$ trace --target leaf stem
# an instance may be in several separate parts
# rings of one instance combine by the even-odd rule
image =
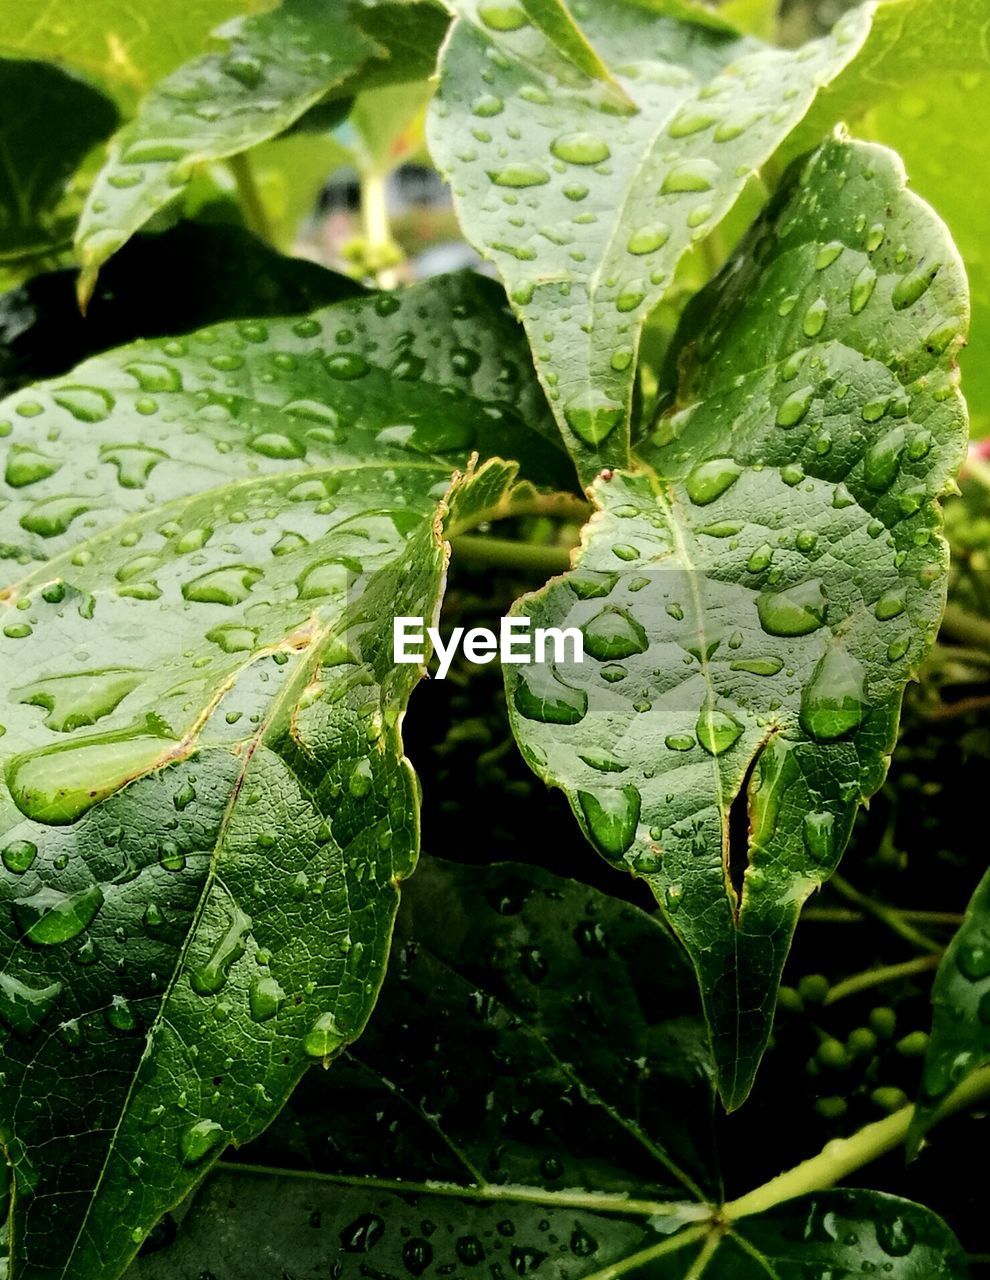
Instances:
[[[830,1141],[821,1152],[743,1196],[724,1205],[720,1215],[726,1222],[764,1212],[787,1200],[826,1189],[902,1144],[906,1139],[915,1110],[914,1105],[908,1105],[887,1117],[864,1127],[849,1137]],[[940,1109],[937,1118],[942,1119],[977,1103],[990,1094],[990,1067],[973,1073],[957,1087]]]
[[[657,1244],[634,1253],[587,1276],[584,1280],[614,1280],[653,1261],[658,1258],[681,1249],[690,1244],[703,1239],[710,1234],[710,1224],[705,1223],[682,1231]]]
[[[802,922],[828,923],[862,923],[868,918],[864,912],[848,908],[808,907],[802,913]],[[956,928],[962,924],[965,918],[964,914],[955,912],[897,909],[898,914],[905,920],[935,926],[947,926]]]
[[[465,565],[479,567],[489,566],[538,572],[547,576],[564,572],[570,567],[570,549],[562,546],[542,546],[505,539],[466,535],[453,537],[451,544],[454,556]]]
[[[832,987],[825,999],[825,1004],[829,1005],[847,997],[880,985],[910,976],[936,969],[940,963],[941,955],[932,954],[922,956],[902,963],[871,969],[839,982]]]
[[[216,1169],[239,1174],[321,1182],[336,1186],[411,1194],[429,1195],[490,1203],[502,1201],[537,1204],[549,1208],[555,1207],[645,1217],[670,1217],[684,1214],[687,1209],[697,1214],[711,1212],[710,1207],[690,1202],[662,1202],[629,1198],[618,1194],[587,1192],[556,1192],[514,1184],[497,1184],[466,1185],[438,1182],[423,1182],[329,1174],[316,1171],[290,1169],[223,1160],[217,1163]]]
[[[982,649],[990,649],[990,622],[965,610],[961,606],[950,603],[946,607],[942,622],[941,632],[963,643]]]
[[[884,924],[893,932],[917,948],[935,954],[940,954],[943,949],[940,945],[905,920],[900,912],[862,893],[840,875],[836,874],[831,877],[829,883],[842,897]]]
[[[274,232],[255,180],[247,153],[241,152],[230,157],[226,162],[234,179],[242,208],[249,228],[260,237],[270,242],[274,242]]]
[[[387,171],[374,168],[363,169],[360,177],[362,230],[370,260],[375,261],[376,252],[385,252],[395,247],[388,214],[387,193]],[[375,273],[378,285],[384,289],[394,289],[398,283],[398,277],[394,267],[384,267]]]

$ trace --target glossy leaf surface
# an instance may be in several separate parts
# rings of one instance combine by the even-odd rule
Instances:
[[[721,275],[687,312],[673,361],[681,371],[678,393],[640,449],[647,472],[604,474],[592,491],[600,510],[588,526],[574,571],[516,606],[540,624],[581,629],[585,662],[505,669],[515,732],[535,772],[564,791],[591,842],[611,861],[645,877],[695,962],[712,1031],[722,1096],[730,1109],[745,1100],[770,1030],[777,984],[802,902],[831,875],[845,847],[857,807],[884,780],[904,687],[935,637],[944,599],[946,561],[937,503],[964,455],[966,422],[953,359],[966,327],[966,288],[961,266],[944,228],[905,187],[897,157],[881,148],[835,140],[795,169],[780,196]]]
[[[628,464],[630,407],[640,330],[647,314],[662,299],[682,255],[716,226],[737,200],[748,178],[765,163],[804,115],[817,92],[854,56],[868,29],[868,15],[857,11],[843,19],[833,35],[796,52],[770,49],[713,22],[666,16],[617,0],[575,6],[575,13],[596,50],[639,109],[633,114],[617,112],[588,79],[574,84],[576,69],[528,19],[523,7],[465,0],[443,55],[430,132],[433,156],[452,184],[462,228],[479,250],[496,264],[529,335],[540,375],[586,484],[601,467]]]
[[[480,1271],[567,1280],[626,1273],[672,1280],[716,1276],[721,1280],[806,1280],[812,1275],[880,1273],[898,1280],[963,1279],[966,1263],[950,1231],[928,1209],[864,1190],[828,1192],[724,1225],[711,1225],[705,1205],[651,1201],[671,1180],[670,1155],[685,1157],[715,1195],[705,1128],[712,1102],[702,1030],[686,960],[664,927],[635,908],[539,870],[505,864],[482,870],[427,860],[403,894],[393,958],[376,1015],[365,1036],[323,1076],[312,1075],[273,1129],[242,1156],[253,1164],[228,1166],[212,1177],[176,1230],[164,1230],[128,1280],[198,1280],[204,1267],[220,1280],[318,1276],[332,1255],[341,1280],[377,1275],[439,1277]]]
[[[934,1009],[933,1029],[922,1081],[922,1089],[912,1126],[912,1142],[916,1146],[932,1124],[939,1108],[953,1089],[973,1071],[990,1062],[990,876],[989,872],[980,883],[969,906],[966,918],[947,950],[936,979],[932,997]]]
[[[86,298],[101,264],[159,209],[173,201],[200,164],[235,156],[284,132],[331,92],[354,93],[364,70],[378,71],[379,78],[399,78],[422,70],[416,62],[405,66],[398,51],[378,42],[361,27],[360,6],[326,4],[324,0],[288,0],[273,10],[245,19],[219,33],[225,48],[193,60],[159,83],[112,144],[109,158],[94,184],[75,237],[83,268],[80,290]],[[403,14],[404,21],[413,24],[418,14],[438,41],[444,26],[441,15],[427,5]]]
[[[476,444],[522,440],[518,416],[539,424],[541,397],[496,286],[469,276],[438,280],[402,295],[365,296],[298,320],[244,321],[116,351],[4,401],[2,542],[5,556],[1,650],[5,673],[0,804],[3,962],[0,1005],[5,1057],[0,1123],[14,1173],[11,1255],[21,1277],[105,1277],[118,1271],[160,1215],[194,1184],[227,1143],[249,1139],[272,1118],[308,1063],[331,1058],[361,1031],[381,980],[400,880],[413,868],[417,847],[417,785],[402,754],[398,725],[419,668],[392,665],[392,615],[436,613],[444,564],[438,511],[454,470]],[[500,499],[517,468],[495,463],[466,484],[465,507],[481,519],[472,484]]]

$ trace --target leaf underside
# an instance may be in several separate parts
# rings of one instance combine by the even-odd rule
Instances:
[[[881,148],[835,140],[797,167],[733,260],[685,315],[671,364],[680,374],[679,391],[639,448],[641,471],[601,478],[592,491],[597,506],[573,571],[517,605],[539,625],[581,628],[586,656],[583,664],[505,668],[513,725],[525,755],[540,777],[564,790],[589,839],[609,860],[645,877],[695,963],[712,1031],[721,1095],[731,1109],[745,1100],[769,1034],[779,977],[802,902],[836,869],[859,803],[880,786],[894,742],[902,691],[934,639],[944,602],[946,560],[938,504],[963,458],[967,427],[954,359],[968,320],[963,270],[945,229],[905,185],[897,157]]]
[[[116,1274],[161,1214],[197,1181],[228,1142],[243,1142],[269,1122],[309,1062],[327,1060],[362,1030],[382,977],[400,881],[414,866],[418,842],[418,787],[402,752],[398,727],[419,667],[392,665],[391,616],[436,614],[446,560],[440,520],[485,517],[475,490],[503,502],[519,465],[493,462],[443,496],[470,452],[509,445],[539,480],[569,463],[557,444],[519,332],[490,281],[455,275],[394,295],[367,295],[297,320],[243,321],[115,351],[2,404],[0,545],[5,562],[0,649],[6,673],[0,745],[1,1031],[5,1058],[0,1125],[15,1179],[10,1254],[24,1280]]]

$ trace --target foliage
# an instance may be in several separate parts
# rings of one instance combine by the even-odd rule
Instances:
[[[10,1280],[469,1275],[473,1267],[558,1280],[965,1276],[989,1248],[952,1165],[959,1128],[990,1091],[990,924],[985,859],[954,827],[958,786],[990,757],[990,468],[968,437],[958,358],[978,435],[990,412],[984,365],[990,285],[967,169],[944,158],[959,139],[976,173],[989,68],[981,0],[884,0],[848,10],[828,35],[787,48],[770,0],[204,0],[156,9],[155,23],[120,3],[8,5],[0,35],[0,1130],[11,1178],[5,1235]],[[466,627],[503,613],[581,636],[585,661],[458,662],[448,680],[414,694],[427,666],[393,654],[392,619],[403,615]],[[405,270],[388,219],[388,176],[405,158],[432,156],[463,232],[500,280],[465,272],[397,286]],[[360,281],[281,253],[330,165],[352,163],[361,189],[360,232],[345,253]],[[846,948],[806,940],[815,929],[849,930]]]

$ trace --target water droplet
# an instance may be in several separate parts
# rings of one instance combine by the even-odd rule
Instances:
[[[100,885],[93,884],[75,892],[65,893],[51,887],[43,887],[27,898],[14,900],[13,910],[19,924],[29,941],[42,946],[58,945],[76,937],[86,929],[103,905],[104,897]]]
[[[802,421],[806,415],[814,397],[815,390],[814,386],[803,386],[790,394],[779,405],[776,417],[776,422],[778,426],[785,428],[793,427]]]
[[[0,973],[0,1019],[19,1037],[27,1039],[33,1035],[57,1003],[63,984],[56,982],[40,987],[31,986],[8,973]]]
[[[905,587],[892,589],[884,594],[877,602],[874,608],[875,616],[880,620],[887,620],[897,617],[905,610]]]
[[[70,412],[77,420],[92,424],[104,421],[109,415],[115,404],[113,397],[107,392],[97,388],[78,386],[61,387],[53,393],[53,398],[56,403]]]
[[[605,440],[621,420],[623,411],[621,406],[595,388],[589,388],[571,400],[565,407],[565,417],[568,425],[575,434],[587,444],[593,447]]]
[[[528,719],[545,723],[571,725],[576,724],[586,715],[588,699],[584,690],[572,688],[564,684],[546,667],[540,664],[534,664],[521,668],[519,681],[514,690],[513,703],[519,713]]]
[[[423,1274],[433,1261],[433,1249],[429,1242],[422,1237],[413,1237],[404,1242],[402,1253],[402,1262],[408,1272],[415,1277],[419,1278]]]
[[[259,569],[243,565],[234,565],[211,571],[182,585],[181,590],[184,599],[191,602],[212,603],[232,606],[243,603],[248,597],[253,587],[264,576]]]
[[[664,223],[656,223],[638,228],[632,233],[627,244],[627,249],[630,254],[637,255],[644,255],[655,251],[664,246],[670,238],[670,227]]]
[[[990,976],[990,942],[977,940],[963,943],[956,954],[956,964],[959,971],[968,981],[981,982]]]
[[[224,1134],[223,1127],[214,1120],[201,1119],[183,1129],[179,1141],[179,1153],[182,1164],[188,1167],[199,1164],[222,1143]]]
[[[690,734],[670,734],[665,739],[665,744],[668,749],[680,752],[685,752],[691,750],[696,744],[695,738]]]
[[[827,322],[829,311],[827,301],[823,298],[818,298],[809,306],[804,315],[802,323],[802,328],[805,335],[810,338],[819,335]]]
[[[763,629],[770,634],[780,636],[799,636],[809,634],[824,624],[827,608],[827,600],[820,580],[811,580],[779,592],[763,593],[757,599],[757,611]]]
[[[261,433],[251,439],[248,443],[248,447],[253,451],[271,459],[280,460],[300,459],[305,457],[306,451],[305,443],[297,437],[285,433],[268,431]]]
[[[873,294],[877,280],[877,273],[871,265],[867,264],[859,272],[850,289],[850,310],[852,314],[859,314],[865,308]]]
[[[124,371],[134,378],[141,390],[152,393],[174,392],[182,389],[181,376],[175,367],[163,362],[147,361],[131,362],[124,367]]]
[[[685,480],[685,488],[691,501],[697,505],[707,505],[722,495],[732,486],[742,473],[742,469],[732,458],[715,458],[704,462],[695,467]]]
[[[942,264],[935,263],[930,265],[920,264],[914,272],[901,277],[892,290],[891,301],[895,310],[902,310],[918,301],[929,288]]]
[[[488,172],[488,177],[493,184],[504,187],[513,188],[524,188],[547,184],[550,180],[550,176],[546,169],[538,165],[530,163],[515,163],[506,166],[499,170]]]
[[[867,713],[866,678],[863,666],[846,648],[836,645],[829,648],[818,664],[802,695],[799,719],[802,726],[809,735],[820,741],[832,741],[850,733],[861,724]]]
[[[805,846],[809,854],[821,864],[830,865],[835,855],[835,827],[834,816],[828,812],[810,812],[805,815],[803,823],[803,837]]]
[[[366,1213],[357,1218],[340,1232],[341,1247],[345,1253],[357,1254],[368,1253],[377,1245],[385,1232],[385,1221],[374,1213]]]
[[[0,856],[4,866],[7,870],[15,874],[21,874],[27,871],[34,863],[38,850],[35,844],[26,840],[14,840],[4,847]]]
[[[641,624],[624,611],[612,606],[606,606],[582,627],[585,650],[600,661],[615,660],[646,652],[649,646],[647,635]]]
[[[471,109],[474,114],[480,117],[489,118],[496,116],[504,110],[504,103],[501,98],[491,94],[481,94],[473,101]]]
[[[303,1051],[309,1058],[326,1059],[344,1045],[346,1039],[339,1029],[335,1016],[329,1012],[319,1016],[303,1039]]]
[[[693,135],[710,127],[716,123],[718,117],[709,111],[700,110],[695,107],[689,106],[681,109],[668,126],[668,136],[676,139]]]
[[[575,132],[560,136],[552,142],[550,149],[554,157],[569,163],[588,165],[598,164],[608,159],[611,153],[607,144],[600,138],[590,132]]]
[[[863,474],[866,485],[875,492],[882,492],[889,488],[897,475],[906,441],[904,426],[895,426],[869,447],[863,458]]]
[[[693,159],[676,164],[666,173],[661,188],[661,194],[670,194],[700,192],[710,191],[719,175],[719,168],[714,162],[702,159]]]
[[[845,247],[841,241],[833,241],[820,248],[817,254],[815,262],[815,266],[817,270],[823,270],[836,261],[843,251]]]
[[[744,726],[730,713],[718,707],[707,705],[701,709],[695,728],[698,740],[705,751],[712,756],[720,756],[734,745],[743,732]]]
[[[877,1241],[883,1251],[892,1257],[905,1257],[911,1253],[916,1239],[916,1230],[905,1217],[898,1215],[891,1218],[882,1218],[877,1221],[875,1227]]]
[[[596,793],[577,791],[577,800],[588,827],[592,840],[607,857],[618,858],[632,845],[638,824],[641,805],[640,793],[634,786],[620,788],[602,789]]]
[[[771,676],[777,674],[783,667],[783,660],[775,657],[734,660],[730,665],[730,670],[741,671],[761,676]]]
[[[285,999],[285,992],[274,977],[267,975],[255,978],[249,989],[249,1001],[250,1015],[255,1022],[262,1023],[269,1020],[276,1015]]]
[[[369,364],[361,355],[351,352],[338,352],[325,358],[323,364],[328,374],[335,379],[341,381],[352,381],[366,376],[370,370]]]
[[[500,32],[511,32],[516,31],[528,25],[529,20],[523,8],[516,4],[489,0],[478,5],[478,13],[483,23],[492,30]]]
[[[209,958],[204,964],[193,969],[190,974],[190,986],[199,996],[215,996],[227,982],[231,967],[245,952],[246,940],[252,925],[251,918],[235,906],[223,934],[218,940]]]
[[[55,459],[46,456],[29,446],[14,446],[9,450],[5,471],[6,484],[14,488],[25,487],[49,477],[57,472],[62,464]]]

